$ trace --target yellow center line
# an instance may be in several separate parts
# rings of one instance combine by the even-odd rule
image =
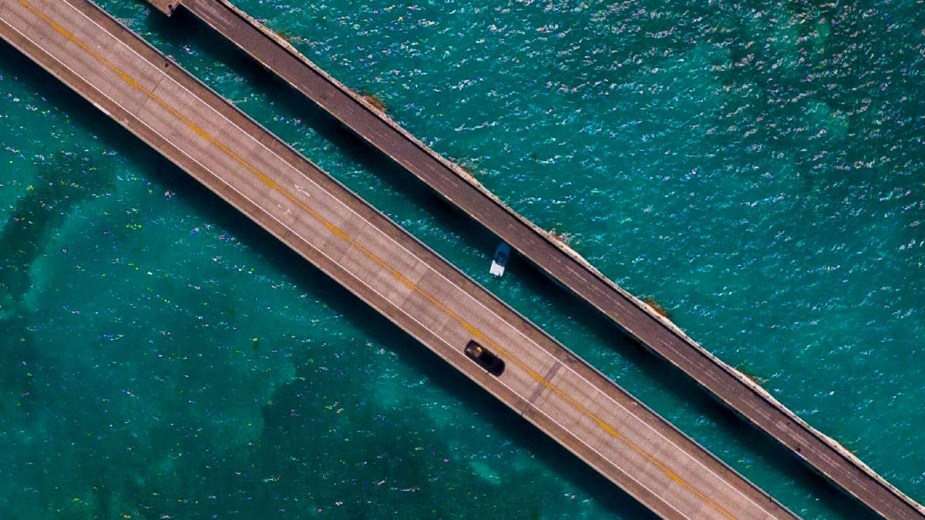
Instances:
[[[416,292],[461,325],[477,339],[485,343],[510,360],[545,387],[549,389],[594,422],[607,434],[619,440],[659,469],[671,479],[689,490],[726,517],[735,520],[733,515],[697,488],[687,482],[664,464],[618,431],[614,427],[531,368],[498,343],[490,338],[385,261],[325,218],[295,195],[278,184],[246,160],[134,79],[97,51],[43,13],[26,0],[20,0],[21,4],[44,21],[58,33],[79,46],[99,62],[111,70],[127,84],[141,92],[186,125],[191,130],[237,162],[270,188],[278,192],[302,209],[323,225],[335,236],[347,242],[372,261],[386,270],[402,283]]]

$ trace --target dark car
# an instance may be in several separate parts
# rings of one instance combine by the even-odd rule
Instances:
[[[496,355],[475,341],[470,341],[465,348],[465,354],[472,359],[483,368],[491,374],[495,376],[500,376],[503,372],[505,368],[505,363]]]

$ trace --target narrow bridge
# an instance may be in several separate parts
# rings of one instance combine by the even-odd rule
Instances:
[[[3,0],[0,4],[0,36],[90,102],[440,356],[449,363],[659,515],[666,518],[794,518],[789,511],[511,309],[223,99],[87,0]]]
[[[181,6],[207,24],[379,150],[513,247],[551,277],[617,324],[630,336],[677,368],[746,420],[784,446],[813,469],[876,512],[888,518],[925,518],[925,508],[890,484],[842,446],[809,425],[742,373],[713,356],[674,325],[608,279],[571,249],[505,205],[460,168],[437,154],[360,97],[303,56],[284,40],[225,0],[147,0],[167,15]]]

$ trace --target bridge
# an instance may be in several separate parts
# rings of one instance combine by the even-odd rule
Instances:
[[[518,413],[663,518],[793,518],[793,514],[514,311],[204,85],[93,4],[85,0],[10,0],[0,3],[0,36],[13,46],[254,221]],[[481,345],[481,354],[466,347],[474,341]]]
[[[311,62],[287,42],[226,0],[147,0],[167,15],[181,7],[201,20],[380,151],[514,248],[552,278],[618,325],[630,337],[679,369],[723,404],[784,446],[813,469],[880,515],[890,518],[925,518],[925,509],[880,476],[845,448],[804,421],[744,374],[712,355],[669,321],[612,282],[566,245],[507,206],[458,166],[440,156],[390,119],[385,114]]]

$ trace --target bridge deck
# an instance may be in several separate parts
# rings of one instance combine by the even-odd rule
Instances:
[[[658,514],[667,518],[793,518],[791,513],[556,342],[231,105],[87,0],[11,0],[0,3],[0,36],[374,308]],[[505,360],[506,370],[496,378],[463,354],[464,346],[474,338]]]

